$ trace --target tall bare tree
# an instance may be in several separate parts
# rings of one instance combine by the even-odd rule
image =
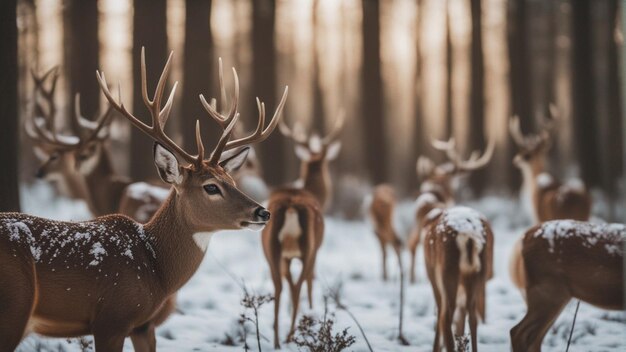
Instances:
[[[482,11],[481,0],[470,0],[471,26],[471,75],[469,127],[470,136],[468,145],[470,150],[482,149],[485,145],[484,130],[485,99],[484,98],[484,60],[482,40]],[[471,181],[476,191],[481,191],[485,184],[486,169],[482,169],[475,172],[471,175]]]
[[[17,44],[18,40],[17,31],[17,0],[7,0],[0,2],[0,65],[3,69],[3,73],[0,77],[0,116],[2,116],[3,125],[0,129],[0,164],[2,168],[0,175],[0,212],[13,211],[20,211],[18,173],[18,153],[19,142],[18,123],[19,119],[18,110],[18,71]]]
[[[67,101],[73,102],[75,92],[80,92],[81,96],[80,100],[82,111],[86,117],[95,116],[99,108],[100,92],[95,76],[95,72],[99,67],[99,48],[98,27],[98,0],[63,0],[64,34],[64,62],[66,75],[68,80]]]
[[[446,0],[445,16],[446,36],[445,40],[446,42],[445,48],[446,54],[446,76],[445,97],[446,101],[445,114],[446,123],[445,136],[442,138],[450,138],[453,132],[453,95],[452,91],[453,71],[453,50],[451,36],[451,32],[449,8],[449,0]]]
[[[166,18],[167,0],[134,0],[132,61],[133,71],[133,110],[139,117],[147,119],[149,115],[145,108],[141,93],[140,55],[142,46],[145,46],[147,53],[146,58],[148,90],[153,91],[156,85],[162,68],[168,56],[167,43],[167,23]],[[143,133],[134,127],[131,131],[131,161],[130,174],[135,179],[143,179],[152,178],[154,174],[153,160],[144,156],[151,154],[153,141]]]
[[[599,186],[602,178],[601,171],[597,161],[598,151],[596,128],[594,121],[594,116],[596,112],[594,93],[594,78],[593,69],[594,65],[593,44],[593,30],[591,19],[593,2],[587,1],[572,1],[572,10],[571,36],[572,44],[572,93],[574,132],[575,147],[580,165],[582,178],[589,186]]]
[[[415,99],[415,115],[413,133],[413,152],[411,160],[412,162],[416,160],[418,156],[426,152],[424,140],[424,125],[423,121],[422,98],[423,87],[422,86],[422,59],[421,44],[422,26],[424,15],[424,0],[418,0],[417,5],[418,11],[416,25],[416,40],[415,44],[416,50],[415,83],[414,101]],[[408,183],[409,189],[413,189],[417,186],[418,180],[414,175],[408,177],[409,182]]]
[[[361,113],[363,120],[367,165],[372,180],[375,184],[387,181],[387,149],[385,137],[385,126],[383,118],[383,96],[380,53],[380,5],[379,0],[362,0],[362,11],[363,15],[362,26],[362,37],[363,57],[361,75]]]
[[[183,118],[181,129],[185,147],[192,148],[195,144],[195,121],[205,114],[203,109],[198,100],[198,94],[211,89],[214,82],[213,72],[217,72],[213,60],[213,41],[210,23],[212,1],[188,0],[185,4],[185,28],[182,106],[181,113]],[[217,138],[217,131],[212,124],[202,123],[204,138]],[[207,96],[218,97],[214,92],[209,91]],[[230,79],[230,70],[225,70],[226,78]],[[229,108],[220,106],[220,109]]]
[[[312,19],[313,35],[312,42],[313,64],[313,116],[313,128],[322,134],[324,133],[325,123],[324,97],[321,85],[320,68],[318,49],[318,42],[319,20],[318,16],[319,0],[314,0],[312,7]]]
[[[276,52],[274,36],[275,27],[276,5],[276,0],[253,0],[252,19],[252,52],[254,68],[253,73],[253,94],[258,95],[268,107],[276,106],[277,102],[276,89]],[[285,173],[282,169],[285,163],[285,141],[277,134],[272,134],[267,141],[260,146],[260,156],[264,166],[264,174],[268,183],[274,185],[286,182]],[[256,102],[251,99],[250,112],[256,112]]]

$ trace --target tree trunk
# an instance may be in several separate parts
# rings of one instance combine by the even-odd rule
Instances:
[[[481,0],[470,0],[471,18],[472,27],[471,36],[471,81],[470,98],[469,131],[470,135],[468,141],[469,150],[481,149],[485,147],[484,139],[484,63],[482,41],[482,15]],[[486,184],[486,171],[483,169],[472,173],[471,182],[475,191],[480,192]]]
[[[253,0],[252,19],[252,30],[253,84],[253,94],[258,96],[265,104],[269,115],[274,111],[277,105],[276,82],[276,55],[274,39],[276,0]],[[286,146],[282,137],[277,133],[273,133],[268,139],[259,145],[261,163],[265,165],[264,172],[268,184],[273,185],[284,183],[286,178],[283,168],[285,164],[285,159],[284,155]],[[251,115],[256,116],[257,112],[256,102],[251,99],[249,111]]]
[[[572,1],[572,32],[571,36],[572,42],[572,90],[574,133],[574,139],[583,180],[590,186],[599,186],[601,181],[601,169],[596,160],[598,153],[596,135],[596,127],[594,121],[595,110],[593,63],[593,53],[591,17],[592,2],[584,1]]]
[[[313,30],[312,39],[313,67],[313,111],[312,116],[313,120],[312,123],[313,129],[323,135],[325,130],[326,120],[324,105],[324,98],[320,80],[320,69],[317,40],[318,42],[317,34],[318,30],[318,14],[317,16],[319,0],[314,0],[312,8],[312,26]]]
[[[221,112],[227,110],[229,106],[219,106],[219,92],[213,90],[213,85],[216,81],[217,75],[217,66],[213,64],[213,42],[210,24],[211,8],[212,1],[191,0],[186,2],[185,40],[184,45],[184,65],[182,94],[181,127],[185,148],[189,150],[195,150],[195,123],[199,118],[202,128],[202,134],[205,141],[215,141],[219,132],[216,124],[205,118],[206,114],[200,103],[198,96],[202,92],[207,99],[214,96],[218,101],[218,107]],[[230,68],[233,64],[225,63],[225,81],[232,82],[232,76]],[[230,97],[229,91],[226,96]]]
[[[451,38],[450,18],[449,9],[449,0],[446,0],[445,18],[446,32],[446,70],[447,78],[446,76],[445,97],[446,101],[445,114],[446,124],[445,131],[446,135],[442,138],[449,138],[453,136],[453,94],[452,90],[453,70],[453,50]]]
[[[95,75],[96,70],[99,69],[99,48],[98,27],[98,7],[97,0],[64,0],[63,4],[64,30],[63,34],[65,71],[68,83],[67,97],[68,107],[68,113],[73,113],[74,95],[80,93],[81,112],[86,118],[91,119],[97,114],[99,108],[100,90]],[[75,129],[79,126],[71,126]]]
[[[362,10],[363,14],[362,27],[363,58],[362,65],[362,86],[361,93],[362,109],[361,114],[363,118],[365,147],[368,167],[372,182],[376,184],[387,181],[387,151],[385,143],[385,127],[383,117],[383,98],[380,53],[380,5],[378,0],[362,0]]]
[[[146,59],[148,90],[148,94],[151,98],[167,58],[166,7],[167,9],[167,0],[134,0],[133,33],[132,63],[133,67],[133,113],[145,121],[150,121],[150,116],[144,104],[141,92],[141,82],[140,59],[142,46],[146,47]],[[132,128],[130,148],[131,158],[130,174],[133,179],[142,180],[155,177],[154,167],[152,155],[152,139],[136,128]]]
[[[0,163],[2,170],[0,174],[0,212],[20,211],[18,172],[19,168],[18,161],[19,132],[18,127],[19,116],[18,111],[18,87],[17,30],[17,0],[5,0],[0,3],[0,66],[4,71],[0,78],[0,115],[4,121],[0,132],[0,140],[2,144],[0,151]]]
[[[424,134],[423,130],[424,126],[423,120],[422,99],[422,78],[421,73],[422,61],[421,44],[422,26],[424,15],[424,0],[418,0],[417,6],[418,10],[416,26],[416,56],[415,79],[415,91],[414,95],[415,103],[415,117],[413,131],[413,156],[412,161],[416,162],[417,158],[426,152]],[[415,173],[411,173],[408,185],[410,189],[414,189],[419,185],[419,181]]]
[[[527,9],[526,0],[509,0],[508,4],[507,23],[508,54],[510,70],[509,74],[510,84],[511,115],[519,117],[522,131],[529,131],[533,128],[532,117],[532,97],[530,91],[531,63],[529,55],[529,39],[527,33]],[[508,174],[510,175],[509,184],[514,187],[521,183],[521,176],[519,171],[510,164]],[[508,159],[512,160],[517,151],[517,147],[509,137],[508,140]]]

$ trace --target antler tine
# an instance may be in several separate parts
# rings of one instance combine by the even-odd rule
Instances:
[[[81,139],[81,144],[85,144],[92,140],[97,139],[104,139],[107,137],[100,137],[99,134],[104,127],[109,125],[112,120],[113,112],[113,107],[109,104],[104,114],[96,121],[96,125],[93,129],[89,126],[90,133],[84,140],[79,136]],[[107,135],[108,137],[108,132]]]
[[[234,91],[230,110],[228,116],[224,116],[218,112],[218,107],[216,107],[212,100],[209,104],[202,93],[199,96],[202,104],[205,110],[213,120],[215,120],[224,130],[231,123],[237,113],[239,96],[239,82],[237,72],[233,67]],[[221,82],[220,84],[223,90],[223,83]]]
[[[528,141],[527,137],[524,136],[521,131],[519,118],[516,114],[510,118],[509,123],[509,131],[513,139],[518,146],[519,147],[524,147],[527,145]]]
[[[186,152],[166,135],[163,128],[168,120],[178,82],[174,84],[164,107],[161,110],[161,101],[167,79],[171,65],[172,53],[170,54],[160,77],[152,100],[148,97],[145,58],[145,48],[142,47],[141,63],[142,83],[142,95],[144,102],[151,114],[152,120],[152,125],[150,126],[145,123],[128,111],[121,100],[121,93],[119,103],[114,99],[108,87],[104,74],[97,71],[96,74],[101,90],[113,108],[119,112],[135,126],[155,140],[170,148],[181,157],[192,164],[197,162],[197,158]]]
[[[341,109],[336,120],[335,119],[335,124],[333,128],[322,140],[323,144],[327,145],[334,141],[338,135],[339,135],[342,130],[345,120],[345,110]]]
[[[434,139],[431,141],[431,145],[436,149],[441,151],[445,151],[454,150],[456,143],[456,142],[453,136],[449,140],[445,141]]]
[[[204,159],[204,155],[205,149],[202,140],[200,128],[200,123],[198,119],[196,122],[196,141],[198,152],[197,159],[197,163],[201,163]]]
[[[478,157],[480,151],[473,151],[467,161],[463,161],[458,158],[454,163],[458,169],[465,171],[472,171],[484,167],[492,158],[495,147],[495,139],[491,138],[489,141],[486,149],[482,156]]]
[[[266,139],[271,134],[278,124],[281,118],[282,111],[288,95],[288,86],[286,86],[284,92],[271,120],[267,127],[263,129],[265,118],[265,105],[257,99],[257,104],[259,111],[259,122],[254,133],[246,137],[231,141],[226,144],[225,150],[236,148],[247,144],[258,143]]]
[[[219,71],[219,75],[220,95],[220,109],[224,109],[227,105],[227,99],[226,92],[223,75],[223,69],[222,58],[220,57],[218,61]]]

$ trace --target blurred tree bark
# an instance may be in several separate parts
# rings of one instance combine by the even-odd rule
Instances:
[[[571,36],[572,44],[572,94],[574,133],[574,143],[581,170],[581,176],[588,186],[599,186],[601,182],[601,168],[596,159],[598,155],[598,148],[594,118],[596,111],[594,93],[594,77],[593,70],[594,66],[592,37],[593,29],[591,25],[592,7],[593,2],[585,1],[572,1],[572,12]]]
[[[509,0],[507,12],[507,33],[509,68],[509,79],[511,106],[511,115],[519,117],[522,130],[526,132],[533,128],[532,115],[532,97],[530,91],[530,84],[531,72],[529,52],[529,39],[527,33],[527,7],[526,0]],[[510,163],[509,168],[509,173],[510,177],[509,184],[514,185],[519,185],[521,181],[521,176],[519,170],[513,170],[514,167]],[[510,138],[506,138],[509,142],[508,147],[508,159],[512,160],[517,151],[517,147]]]
[[[151,98],[168,56],[167,43],[166,18],[167,0],[134,0],[132,61],[133,69],[133,113],[145,121],[150,121],[150,116],[144,104],[141,92],[141,80],[140,59],[142,46],[146,47],[146,57],[148,94]],[[130,174],[133,179],[142,180],[155,177],[154,167],[152,155],[152,139],[136,128],[131,128],[131,140],[130,147],[131,159]]]
[[[446,0],[445,14],[446,38],[446,70],[447,78],[446,76],[445,97],[446,101],[445,114],[446,123],[444,140],[453,136],[453,94],[452,90],[453,80],[453,50],[451,36],[450,18],[449,9],[449,0]]]
[[[185,147],[193,151],[195,147],[195,123],[199,118],[202,128],[202,134],[205,140],[216,140],[219,131],[216,125],[204,117],[206,113],[200,103],[198,96],[202,92],[207,98],[214,97],[218,100],[218,110],[223,111],[230,107],[219,105],[219,91],[213,91],[214,85],[217,81],[217,74],[212,74],[218,70],[213,63],[213,42],[210,23],[212,1],[192,0],[187,0],[185,4],[185,31],[183,71],[181,132],[183,137]],[[225,80],[232,83],[232,76],[229,63],[225,63]],[[226,95],[230,98],[230,91]]]
[[[63,0],[63,14],[64,20],[63,24],[64,58],[65,72],[68,83],[67,95],[68,113],[74,113],[74,94],[80,93],[81,112],[88,119],[94,118],[99,108],[100,92],[95,73],[99,66],[98,10],[98,0]]]
[[[469,129],[468,149],[471,150],[481,149],[485,147],[485,135],[484,126],[485,110],[484,105],[485,101],[484,96],[484,63],[482,39],[482,11],[481,0],[470,0],[471,24],[471,77],[470,100]],[[474,191],[479,192],[485,187],[487,174],[485,168],[472,173],[470,181],[473,186]]]
[[[418,0],[417,5],[418,11],[416,25],[416,43],[415,41],[416,53],[415,80],[415,90],[414,94],[415,104],[415,115],[413,131],[413,155],[412,162],[415,163],[420,155],[426,154],[425,142],[424,141],[422,99],[422,62],[423,58],[421,50],[421,42],[422,26],[424,15],[424,0]],[[409,177],[409,182],[408,183],[409,189],[414,189],[420,184],[416,174],[412,173]]]
[[[269,115],[273,113],[277,105],[276,82],[276,54],[274,34],[275,27],[276,0],[253,0],[252,19],[252,44],[253,70],[252,74],[253,88],[253,94],[259,97],[265,103]],[[285,140],[279,133],[273,133],[267,140],[259,145],[260,157],[264,170],[266,180],[271,186],[286,182],[286,175],[284,171],[286,147]],[[257,109],[256,102],[251,98],[249,111],[252,116],[257,116]],[[291,101],[287,103],[293,104],[298,102]]]
[[[18,127],[19,123],[18,106],[18,61],[17,54],[18,50],[17,17],[17,0],[5,0],[0,3],[0,66],[4,71],[0,78],[0,114],[3,120],[3,125],[0,129],[0,140],[2,144],[0,151],[0,164],[2,168],[0,175],[0,212],[20,211],[18,174],[19,168],[18,158],[19,134]]]
[[[378,184],[387,180],[387,155],[385,127],[383,112],[383,97],[380,56],[380,5],[378,0],[362,0],[362,11],[363,15],[362,26],[362,34],[363,56],[361,76],[362,81],[361,94],[362,109],[361,113],[363,117],[365,147],[366,151],[366,158],[371,179],[374,184]]]
[[[317,42],[318,38],[317,33],[319,29],[318,26],[318,10],[319,0],[314,0],[312,7],[312,24],[313,32],[312,36],[313,68],[313,108],[312,119],[313,117],[312,127],[322,135],[324,134],[327,116],[325,115],[324,100],[320,79],[320,68]]]

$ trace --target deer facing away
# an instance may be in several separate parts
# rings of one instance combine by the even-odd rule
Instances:
[[[135,126],[155,139],[154,159],[160,178],[173,186],[170,194],[150,222],[143,225],[121,215],[112,215],[81,223],[53,221],[17,213],[0,213],[0,301],[12,303],[0,305],[0,350],[13,350],[26,333],[35,332],[50,336],[66,337],[94,334],[96,351],[121,351],[125,337],[130,335],[137,350],[155,351],[154,320],[166,300],[188,280],[200,265],[211,233],[224,229],[261,228],[268,222],[271,213],[237,189],[229,173],[243,164],[248,152],[246,145],[264,140],[276,126],[286,98],[286,91],[269,125],[264,127],[265,113],[263,104],[259,104],[259,125],[253,135],[230,141],[230,134],[238,118],[236,92],[228,117],[213,111],[208,115],[223,128],[223,132],[210,157],[206,160],[198,122],[196,130],[197,155],[188,154],[164,133],[164,126],[168,119],[176,86],[172,90],[165,104],[161,105],[166,80],[170,69],[171,54],[158,83],[153,99],[148,98],[145,76],[145,62],[142,51],[143,98],[152,116],[152,125],[147,125],[128,112],[123,104],[115,101],[108,89],[103,75],[98,74],[100,85],[109,103]],[[221,159],[223,150],[238,150],[226,159]],[[180,165],[177,156],[189,164]]]

